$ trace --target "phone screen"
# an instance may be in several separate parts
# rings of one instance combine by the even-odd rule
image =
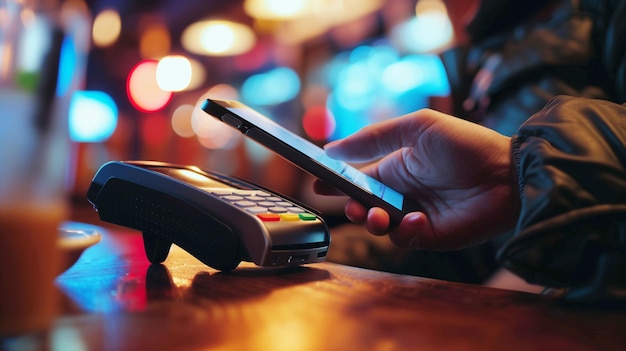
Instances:
[[[210,115],[236,128],[306,171],[334,186],[367,205],[382,207],[388,211],[394,221],[399,221],[407,210],[419,208],[405,199],[404,195],[343,161],[337,160],[328,156],[324,150],[308,140],[276,123],[268,117],[237,101],[232,101],[208,99],[201,108]],[[354,187],[361,190],[355,192]],[[338,178],[344,179],[341,183]]]

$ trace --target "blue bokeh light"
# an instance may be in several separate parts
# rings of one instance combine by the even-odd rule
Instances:
[[[412,90],[418,90],[418,94],[432,96],[444,96],[449,94],[449,85],[444,67],[439,57],[435,55],[409,55],[386,67],[381,76],[381,82],[386,90],[395,95],[403,94]]]
[[[289,68],[285,67],[279,67],[266,72],[253,75],[246,79],[243,84],[241,90],[241,95],[243,100],[253,105],[266,106],[275,105],[286,102],[293,99],[299,94],[301,87],[300,80],[296,72]]]
[[[349,52],[339,54],[320,70],[330,91],[326,103],[326,107],[336,119],[336,128],[329,140],[339,139],[351,134],[367,125],[414,111],[428,106],[430,96],[447,96],[450,89],[446,73],[440,58],[433,54],[412,54],[403,56],[392,46],[387,43],[379,43],[375,45],[362,45]]]
[[[78,142],[102,142],[107,140],[113,133],[117,125],[118,117],[118,109],[116,103],[107,93],[100,91],[76,91],[72,96],[69,109],[69,133],[72,140]]]
[[[71,36],[66,36],[63,41],[61,48],[57,86],[57,96],[63,96],[68,92],[72,84],[74,77],[74,73],[77,69],[78,54],[74,40]]]

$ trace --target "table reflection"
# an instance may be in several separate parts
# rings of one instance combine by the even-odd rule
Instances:
[[[146,305],[145,278],[149,263],[145,257],[141,235],[128,234],[113,238],[105,228],[98,228],[102,233],[101,242],[87,249],[73,266],[57,278],[57,285],[64,295],[70,298],[72,302],[84,311],[93,312],[108,312],[145,309]]]
[[[138,233],[126,233],[113,236],[105,229],[101,229],[103,233],[101,242],[86,250],[74,266],[57,278],[57,285],[63,294],[82,311],[91,312],[144,311],[152,301],[172,301],[185,300],[196,302],[201,299],[212,301],[245,300],[267,295],[278,289],[290,286],[329,279],[329,272],[309,266],[266,268],[257,267],[249,263],[243,263],[236,270],[229,272],[221,272],[205,265],[174,245],[164,264],[150,264],[145,255],[142,236]]]

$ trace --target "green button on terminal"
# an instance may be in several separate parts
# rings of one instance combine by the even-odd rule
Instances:
[[[300,213],[298,214],[301,220],[310,221],[315,220],[316,218],[316,216],[312,214],[308,213]]]

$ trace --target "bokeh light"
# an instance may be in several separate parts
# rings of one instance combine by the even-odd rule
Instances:
[[[188,58],[191,68],[191,78],[189,84],[185,90],[192,90],[196,89],[200,87],[205,83],[207,76],[206,68],[198,61],[190,58]]]
[[[305,0],[246,0],[244,3],[244,9],[247,14],[254,18],[266,20],[283,20],[296,18],[305,14],[309,7],[309,1]]]
[[[328,34],[332,37],[333,42],[340,45],[355,44],[359,40],[364,39],[363,35],[371,34],[376,20],[376,16],[368,16],[383,6],[384,0],[309,0],[301,13],[294,14],[289,18],[273,17],[281,20],[274,37],[278,42],[290,45],[295,44],[301,44],[312,39]],[[282,10],[274,10],[266,15],[259,13],[252,16],[258,19],[276,23],[276,19],[270,19]],[[284,6],[296,6],[287,0],[291,5]]]
[[[65,35],[62,43],[60,57],[57,85],[57,96],[65,96],[77,89],[83,89],[85,86],[88,56],[92,45],[92,29],[93,23],[90,12],[85,3],[81,1],[64,1],[59,15],[62,27]]]
[[[127,94],[130,101],[134,107],[143,112],[153,112],[158,111],[165,107],[170,101],[172,96],[172,92],[168,92],[161,89],[157,82],[156,73],[158,62],[155,60],[145,60],[140,62],[131,69],[127,81]]]
[[[74,40],[71,36],[66,36],[64,39],[62,44],[60,58],[56,91],[58,96],[63,96],[69,91],[74,79],[74,73],[78,71],[78,54]]]
[[[259,69],[265,65],[270,61],[270,54],[271,48],[269,44],[262,41],[258,41],[249,51],[240,55],[234,57],[234,65],[239,71],[246,72],[254,71]]]
[[[331,93],[328,97],[326,105],[327,109],[331,112],[333,116],[336,116],[336,124],[334,132],[329,139],[332,140],[342,138],[352,134],[372,122],[368,113],[360,110],[353,110],[338,102],[336,93]]]
[[[236,88],[229,84],[217,84],[212,87],[202,96],[200,100],[203,101],[207,98],[210,97],[216,98],[224,100],[236,100],[239,98],[239,94]]]
[[[191,82],[192,72],[192,67],[190,62],[186,57],[179,55],[169,55],[158,61],[156,72],[156,78],[159,88],[165,91],[181,91],[187,88]]]
[[[198,142],[204,147],[208,149],[233,149],[240,141],[239,136],[234,129],[216,120],[202,120],[200,125],[198,126],[200,134],[197,135]]]
[[[168,28],[163,24],[159,22],[154,22],[147,26],[141,35],[139,45],[139,50],[142,57],[148,59],[157,59],[163,57],[170,51],[171,43],[171,37]]]
[[[318,105],[307,109],[303,117],[302,122],[303,129],[309,138],[320,141],[327,140],[334,132],[336,125],[334,117],[327,109],[325,105]]]
[[[296,97],[300,91],[300,80],[298,76],[292,69],[285,67],[279,67],[264,73],[260,73],[249,77],[243,83],[241,90],[242,99],[251,104],[263,106],[279,104],[290,100]]]
[[[256,37],[251,28],[243,24],[222,20],[208,20],[191,23],[183,32],[181,40],[183,47],[190,52],[198,54],[218,56],[226,56],[242,54],[250,50],[254,45],[256,41]]]
[[[72,96],[69,109],[69,133],[72,140],[78,142],[101,142],[107,140],[113,133],[117,125],[118,115],[118,109],[114,100],[107,93],[100,91],[76,91]]]
[[[425,53],[438,52],[449,46],[454,41],[454,31],[444,3],[440,0],[419,0],[416,6],[416,15],[408,20],[399,24],[392,29],[390,37],[393,42],[402,50],[417,53]]]
[[[184,138],[188,138],[193,137],[195,133],[192,127],[192,116],[194,108],[194,105],[188,104],[183,104],[176,108],[172,115],[172,119],[171,121],[174,132],[178,135]]]
[[[200,144],[204,147],[210,149],[230,149],[235,147],[241,140],[240,133],[236,130],[228,125],[206,114],[204,116],[192,115],[192,127],[197,137]]]
[[[199,97],[193,109],[191,119],[191,126],[201,145],[209,149],[228,149],[233,148],[241,142],[242,137],[240,132],[204,112],[200,107],[205,100],[210,97],[220,99],[233,100],[237,99],[238,95],[235,88],[226,84],[217,84]]]
[[[94,45],[100,47],[106,47],[111,45],[116,42],[121,32],[122,22],[118,12],[112,9],[108,9],[99,13],[94,19],[92,30],[92,36]]]
[[[377,86],[376,76],[372,75],[367,63],[362,61],[358,61],[347,66],[340,72],[339,77],[340,84],[337,85],[333,94],[335,95],[337,103],[351,110],[363,110],[369,107],[376,96],[378,85]]]
[[[381,80],[387,90],[394,93],[402,93],[410,90],[418,86],[423,82],[426,75],[425,74],[423,66],[416,61],[403,59],[388,66],[383,72]]]

